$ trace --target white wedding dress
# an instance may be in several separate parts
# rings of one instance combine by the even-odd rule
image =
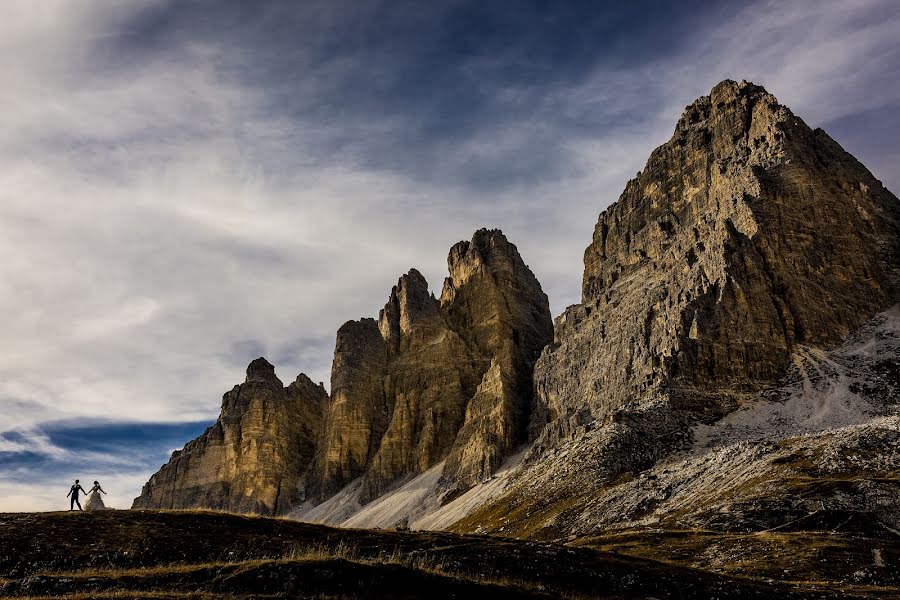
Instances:
[[[105,510],[107,509],[101,497],[102,488],[98,486],[94,486],[88,494],[87,500],[84,506],[84,511],[92,511]]]

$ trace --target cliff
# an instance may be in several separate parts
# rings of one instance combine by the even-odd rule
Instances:
[[[436,298],[415,268],[399,278],[378,317],[346,322],[336,335],[330,399],[316,386],[284,387],[256,362],[246,383],[226,395],[221,419],[152,478],[134,506],[203,506],[261,512],[288,512],[295,517],[363,527],[445,528],[560,540],[618,528],[663,525],[678,530],[713,526],[759,532],[825,511],[836,523],[863,517],[890,532],[900,527],[896,445],[900,407],[900,312],[900,201],[822,130],[813,130],[760,86],[725,80],[685,109],[670,140],[656,149],[618,200],[601,213],[584,257],[582,299],[551,324],[546,294],[513,245],[497,230],[480,230],[451,249],[441,296]]]
[[[320,460],[318,498],[326,498],[356,478],[362,477],[361,503],[373,499],[403,476],[418,474],[447,458],[443,481],[447,487],[466,488],[491,475],[506,455],[526,440],[526,426],[532,403],[531,375],[535,361],[553,334],[547,297],[517,251],[499,231],[478,230],[471,241],[454,245],[448,259],[449,274],[439,300],[432,296],[422,275],[414,269],[400,278],[376,321],[369,319],[348,322],[339,330],[332,373],[333,402],[327,418]]]
[[[586,422],[595,422],[630,404],[660,400],[672,408],[701,417],[718,417],[742,405],[747,395],[760,391],[783,375],[798,344],[831,347],[896,298],[900,250],[898,200],[859,163],[821,130],[812,130],[760,86],[725,81],[686,109],[671,140],[653,152],[644,170],[628,184],[621,198],[601,215],[585,257],[582,304],[571,307],[558,319],[555,343],[542,357],[535,376],[541,418],[551,423],[542,433],[542,444]]]
[[[286,388],[276,376],[273,366],[260,357],[248,365],[245,381],[224,395],[219,419],[199,437],[186,445],[183,450],[174,452],[169,462],[153,475],[133,504],[133,508],[205,508],[264,514],[284,513],[304,500],[305,473],[313,458],[328,398],[326,391],[302,374]]]
[[[264,358],[248,366],[247,381],[224,396],[220,418],[202,436],[184,446],[145,486],[133,508],[179,508],[200,507],[278,515],[328,498],[354,481],[359,487],[357,500],[363,503],[379,496],[402,478],[416,475],[446,460],[442,489],[465,489],[491,476],[507,455],[527,440],[527,423],[533,401],[531,381],[534,362],[553,335],[547,297],[514,246],[497,230],[478,230],[471,241],[454,245],[448,259],[449,271],[440,300],[434,298],[421,274],[413,268],[398,280],[378,318],[346,322],[337,332],[331,382],[331,398],[303,375],[285,389]]]
[[[554,339],[535,367],[536,406],[530,429],[535,442],[505,496],[470,516],[466,524],[488,522],[493,514],[505,514],[504,527],[535,535],[570,535],[623,521],[625,506],[613,500],[621,483],[645,471],[652,482],[674,472],[715,475],[718,485],[726,487],[736,466],[699,461],[685,466],[677,458],[738,442],[729,435],[731,414],[774,416],[753,439],[780,440],[782,452],[798,443],[790,435],[805,432],[823,436],[805,443],[805,451],[833,443],[828,427],[843,423],[859,426],[879,416],[896,414],[896,383],[889,378],[864,379],[898,358],[881,340],[898,337],[893,329],[871,336],[851,360],[839,344],[900,299],[900,201],[822,130],[812,129],[758,85],[725,81],[686,108],[671,139],[652,153],[643,171],[627,184],[619,200],[601,213],[585,255],[582,303],[568,308],[557,320]],[[791,488],[793,473],[763,469],[758,446],[741,467],[775,483],[769,493],[776,497]],[[860,462],[860,480],[885,476],[882,442],[873,440],[870,470]],[[674,492],[632,484],[645,493],[644,513]],[[718,445],[696,447],[698,427],[714,427],[723,441]],[[687,489],[672,509],[684,516],[685,505],[703,503]],[[784,414],[787,400],[800,412],[782,417],[793,426],[782,428],[774,415]],[[866,430],[880,440],[893,436],[891,426]],[[808,380],[813,369],[820,374],[799,391],[784,382]],[[816,427],[806,427],[805,410],[820,416]],[[838,438],[853,446],[857,433]],[[604,517],[595,508],[606,502]],[[779,458],[773,447],[768,459]]]

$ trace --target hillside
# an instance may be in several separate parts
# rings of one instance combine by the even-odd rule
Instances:
[[[728,598],[824,598],[839,591],[851,597],[886,597],[900,590],[842,583],[774,583],[765,578],[733,577],[678,566],[678,557],[663,561],[632,556],[632,548],[642,545],[634,536],[616,552],[480,536],[338,529],[286,520],[197,511],[111,511],[94,513],[0,514],[4,541],[0,562],[0,593],[3,597],[56,598],[361,598],[544,598],[705,597]],[[708,535],[681,534],[669,547],[689,547],[692,540],[708,544]],[[593,546],[610,541],[590,540]]]

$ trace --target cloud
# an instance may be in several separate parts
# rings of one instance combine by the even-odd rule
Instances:
[[[51,443],[48,436],[40,432],[30,431],[8,431],[0,435],[0,455],[28,455],[55,458],[60,458],[65,455],[65,450]]]
[[[47,423],[38,428],[6,432],[0,436],[0,485],[6,492],[3,497],[2,511],[59,510],[67,508],[65,492],[73,479],[79,478],[84,482],[99,479],[109,495],[104,498],[111,507],[128,508],[142,485],[157,468],[168,459],[173,446],[180,446],[184,439],[196,436],[206,428],[206,423],[163,424],[153,423],[131,423],[83,420]]]
[[[243,379],[244,363],[264,352],[286,383],[302,372],[327,383],[336,328],[346,320],[376,314],[399,275],[415,265],[439,292],[448,248],[481,226],[500,227],[515,242],[550,296],[555,314],[580,298],[581,259],[599,212],[615,199],[655,146],[667,140],[683,107],[724,77],[751,79],[766,86],[813,126],[823,126],[894,189],[898,189],[900,58],[894,38],[900,24],[900,8],[893,2],[632,3],[603,8],[595,3],[353,2],[117,1],[14,0],[0,26],[0,253],[0,313],[0,439],[8,457],[0,476],[52,483],[34,456],[48,457],[47,422],[103,418],[161,424],[212,422],[222,393]],[[157,465],[114,463],[130,451],[116,444],[97,463],[137,494],[137,482]],[[196,433],[167,441],[166,451]]]

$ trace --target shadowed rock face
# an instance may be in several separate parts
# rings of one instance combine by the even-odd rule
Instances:
[[[663,413],[670,409],[702,416],[719,416],[741,404],[745,395],[763,389],[782,375],[797,344],[831,347],[897,298],[900,257],[900,203],[872,174],[821,130],[812,130],[760,86],[726,80],[686,109],[671,140],[653,152],[643,172],[629,182],[619,201],[602,213],[584,258],[583,303],[569,308],[557,321],[555,342],[541,357],[535,377],[539,406],[535,421],[535,432],[549,422],[539,446],[552,445],[555,440],[629,405],[657,403]]]
[[[515,248],[499,231],[479,230],[470,242],[461,242],[452,248],[448,260],[449,272],[440,301],[432,296],[422,275],[415,269],[401,277],[379,315],[377,327],[370,318],[345,324],[339,332],[332,375],[333,398],[318,466],[321,479],[318,496],[326,497],[356,477],[362,476],[362,502],[375,497],[404,475],[419,473],[448,457],[444,480],[447,487],[466,487],[490,475],[515,446],[525,441],[525,426],[532,403],[531,375],[534,361],[551,338],[552,328],[547,297]],[[354,386],[357,392],[341,391]]]
[[[245,382],[224,395],[219,419],[203,434],[172,455],[171,460],[153,475],[133,504],[133,508],[209,508],[251,513],[272,514],[288,511],[304,499],[304,475],[314,456],[316,439],[321,433],[323,414],[328,398],[326,391],[302,374],[286,388],[276,376],[272,365],[260,357],[249,364]]]
[[[552,338],[552,327],[546,298],[537,280],[521,259],[515,247],[500,234],[483,230],[476,233],[471,242],[462,242],[452,247],[448,260],[450,275],[445,281],[441,297],[441,305],[450,324],[484,360],[477,390],[467,405],[464,424],[447,460],[444,477],[462,487],[483,479],[493,473],[510,450],[522,442],[533,403],[532,371],[535,359]]]
[[[383,376],[387,361],[387,349],[375,319],[346,322],[337,332],[331,382],[332,398],[325,420],[325,428],[315,469],[308,485],[311,494],[316,497],[330,496],[349,482],[363,474],[388,424],[389,411],[383,391]]]

